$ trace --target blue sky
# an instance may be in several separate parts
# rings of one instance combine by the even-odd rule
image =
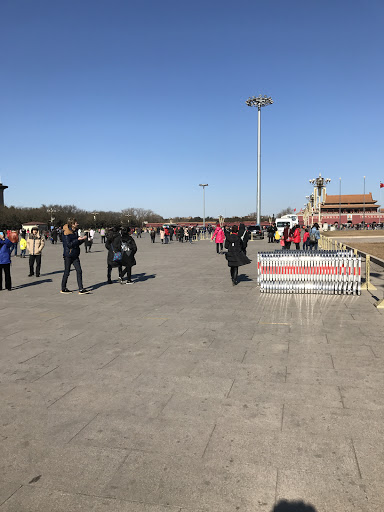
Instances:
[[[257,110],[244,105],[249,96],[266,94],[274,99],[274,104],[262,110],[262,214],[272,214],[287,206],[299,209],[312,189],[307,180],[321,174],[332,179],[328,192],[337,194],[341,176],[343,193],[362,193],[364,174],[367,188],[379,200],[379,182],[384,179],[384,105],[383,98],[384,2],[376,0],[304,1],[150,0],[1,0],[0,9],[0,173],[3,182],[10,187],[5,193],[6,205],[74,204],[85,209],[118,210],[132,206],[150,208],[166,217],[180,215],[202,215],[202,191],[198,183],[206,183],[206,215],[244,215],[255,210],[256,190]]]

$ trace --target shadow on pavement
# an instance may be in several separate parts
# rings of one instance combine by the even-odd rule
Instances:
[[[38,280],[30,282],[25,284],[12,287],[13,290],[22,289],[28,287],[39,285],[45,283],[52,282],[52,279],[43,279],[35,278],[38,279]]]
[[[294,501],[280,500],[274,507],[271,512],[318,512],[313,505],[306,503],[302,501]]]
[[[254,280],[249,277],[249,276],[244,274],[240,274],[238,277],[238,282],[250,282]]]
[[[151,274],[141,273],[139,274],[135,274],[131,277],[136,281],[145,281],[149,279],[154,279],[156,276],[156,274]]]

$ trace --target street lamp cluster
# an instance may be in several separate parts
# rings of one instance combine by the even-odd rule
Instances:
[[[326,184],[332,181],[328,178],[323,178],[320,172],[317,178],[310,179],[309,181],[314,187],[314,191],[310,196],[306,196],[308,203],[305,204],[307,216],[312,215],[312,225],[313,223],[313,217],[314,213],[318,213],[318,219],[319,225],[321,222],[321,204],[325,202],[326,196]]]

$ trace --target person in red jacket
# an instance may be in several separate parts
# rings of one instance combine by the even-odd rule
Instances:
[[[310,235],[308,227],[307,229],[306,227],[305,232],[303,238],[303,250],[310,250]]]
[[[293,235],[293,242],[294,242],[296,246],[296,250],[300,250],[301,234],[301,230],[299,225],[296,225],[295,228]]]
[[[211,241],[215,239],[216,245],[216,250],[217,254],[221,254],[223,251],[223,245],[225,238],[225,236],[224,232],[219,223],[217,223],[216,228],[211,238]]]

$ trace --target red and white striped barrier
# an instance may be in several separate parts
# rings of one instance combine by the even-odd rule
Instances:
[[[361,257],[355,256],[353,251],[294,251],[290,252],[286,251],[275,252],[258,253],[257,261],[258,269],[258,276],[257,281],[260,286],[260,291],[264,293],[308,293],[361,295]]]

